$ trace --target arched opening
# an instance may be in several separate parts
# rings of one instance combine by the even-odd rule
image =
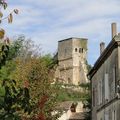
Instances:
[[[79,48],[79,53],[83,53],[83,48]]]
[[[77,52],[77,48],[75,48],[75,52]]]

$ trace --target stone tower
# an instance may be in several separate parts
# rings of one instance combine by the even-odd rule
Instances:
[[[56,72],[57,74],[56,76],[57,80],[58,80],[64,83],[68,84],[72,84],[77,85],[83,83],[87,83],[88,81],[86,74],[87,76],[86,55],[87,57],[87,39],[83,38],[70,38],[68,39],[62,40],[58,42],[58,67]]]

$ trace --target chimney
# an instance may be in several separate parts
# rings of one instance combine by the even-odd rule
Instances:
[[[112,23],[111,25],[112,35],[112,40],[116,34],[117,36],[117,24],[116,23]]]
[[[101,42],[100,45],[100,53],[101,55],[104,50],[105,48],[105,43],[103,42]]]

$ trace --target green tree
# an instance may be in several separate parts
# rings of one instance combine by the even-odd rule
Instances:
[[[29,105],[29,93],[28,88],[24,87],[19,87],[14,79],[11,79],[7,76],[5,76],[10,74],[9,70],[7,70],[7,73],[3,75],[3,74],[1,74],[0,79],[0,120],[16,120],[20,119],[20,117],[19,112],[23,111],[23,113],[28,112],[30,112],[28,107]],[[9,38],[4,39],[5,31],[4,29],[0,29],[0,49],[0,69],[4,67],[6,64],[7,60],[11,59],[7,56],[9,56],[9,49],[10,51],[9,42]],[[4,19],[8,19],[8,23],[12,23],[13,17],[12,15],[13,13],[18,14],[18,10],[16,9],[14,9],[7,17],[3,17],[3,14],[1,10],[0,13],[0,24]],[[4,0],[0,0],[0,5],[1,9],[3,6],[4,10],[7,8],[7,4]],[[6,69],[2,69],[4,70],[0,73],[4,73],[2,72]],[[11,68],[10,66],[9,68]]]
[[[46,62],[46,58],[44,61],[44,55],[42,58],[42,56],[39,58],[35,58],[33,57],[26,61],[27,62],[22,62],[22,60],[18,60],[19,62],[17,68],[17,69],[14,74],[15,75],[14,77],[17,81],[21,80],[21,85],[25,85],[29,86],[30,95],[31,99],[32,108],[31,119],[33,118],[37,120],[40,118],[42,119],[51,120],[56,120],[56,116],[58,116],[58,114],[54,115],[52,115],[52,112],[56,110],[56,107],[55,107],[57,103],[56,99],[57,95],[57,91],[58,89],[54,84],[54,86],[51,84],[53,80],[54,70],[49,68],[48,62]],[[51,65],[51,62],[50,63]]]
[[[47,55],[43,55],[41,58],[41,60],[45,63],[46,67],[51,68],[55,65],[54,64],[53,58],[51,54],[45,54]]]
[[[31,113],[29,116],[28,112],[26,113],[22,113],[21,117],[25,119],[30,119],[34,118],[39,119],[39,118],[44,116],[46,119],[51,120],[56,120],[58,116],[58,114],[56,114],[53,116],[52,117],[52,112],[56,110],[56,107],[55,107],[57,103],[56,99],[57,95],[58,87],[50,84],[53,82],[54,72],[54,61],[51,55],[50,54],[44,55],[43,56],[39,55],[38,56],[34,55],[35,52],[30,48],[34,46],[35,45],[30,45],[26,44],[29,43],[25,41],[25,37],[18,37],[10,46],[9,52],[7,60],[6,65],[2,67],[2,68],[0,71],[0,75],[2,79],[12,79],[16,80],[17,86],[17,88],[28,88],[30,96],[28,103],[30,102],[28,109],[30,111],[31,109]],[[19,114],[17,115],[20,115],[20,113],[22,109],[18,112]],[[33,54],[30,55],[29,52]],[[44,106],[41,106],[41,102],[42,104]],[[26,54],[23,53],[27,52],[26,53]]]

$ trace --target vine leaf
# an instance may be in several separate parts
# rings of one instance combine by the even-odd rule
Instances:
[[[0,39],[4,38],[5,31],[3,30],[5,29],[0,29]]]

